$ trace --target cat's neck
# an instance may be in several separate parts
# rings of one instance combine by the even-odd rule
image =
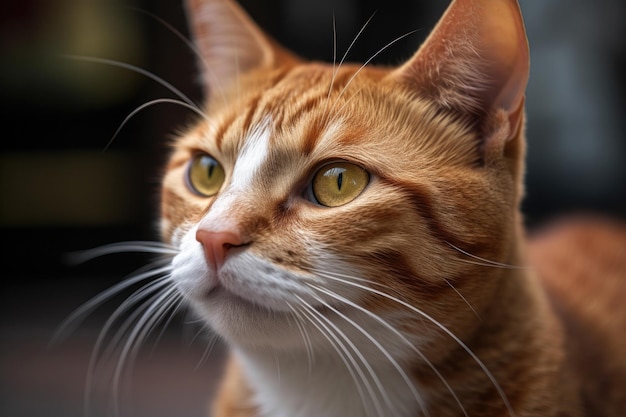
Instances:
[[[305,352],[277,352],[272,349],[237,349],[235,354],[243,369],[250,388],[255,394],[252,400],[262,416],[342,416],[346,417],[388,415],[414,417],[430,415],[447,416],[478,415],[501,416],[528,416],[545,411],[545,407],[560,407],[558,399],[550,398],[552,385],[565,383],[565,375],[559,365],[565,360],[562,356],[562,331],[550,309],[539,283],[532,270],[512,269],[504,272],[492,303],[482,316],[480,325],[474,334],[465,340],[466,346],[459,346],[438,363],[432,363],[441,375],[436,375],[418,356],[408,364],[401,358],[406,375],[402,375],[385,360],[367,359],[367,366],[359,357],[343,358],[338,354],[320,354],[316,351],[312,358]],[[510,381],[529,381],[524,386],[512,385]],[[514,255],[511,262],[521,261],[521,257]],[[493,411],[485,415],[482,410],[486,407]],[[414,390],[406,383],[409,376]],[[380,395],[380,386],[386,394]],[[347,366],[346,360],[355,362]],[[542,415],[552,415],[550,410]]]
[[[311,358],[305,353],[284,352],[280,353],[258,350],[249,351],[238,350],[236,354],[252,390],[255,394],[252,400],[262,416],[282,417],[339,416],[347,417],[387,415],[413,417],[419,414],[419,408],[407,384],[395,369],[389,369],[389,364],[374,363],[369,362],[366,367],[358,357],[348,359],[356,364],[349,364],[350,368],[336,355],[322,355],[316,354]],[[371,374],[375,374],[378,380],[373,380]]]

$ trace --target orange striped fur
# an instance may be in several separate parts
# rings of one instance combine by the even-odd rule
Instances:
[[[206,114],[176,140],[162,184],[162,236],[181,250],[172,263],[174,281],[193,309],[233,350],[213,411],[214,417],[281,416],[472,416],[617,416],[625,410],[626,332],[622,299],[625,295],[624,228],[597,238],[615,249],[612,274],[600,274],[592,259],[582,268],[567,263],[568,256],[585,257],[586,249],[571,248],[575,255],[554,252],[551,238],[540,239],[531,255],[539,269],[530,266],[518,207],[523,194],[524,131],[523,126],[524,91],[528,75],[528,50],[520,12],[515,0],[455,0],[420,50],[398,69],[347,64],[336,65],[305,61],[286,51],[262,33],[233,1],[221,0],[187,0],[187,5],[207,92]],[[336,207],[323,207],[310,192],[318,172],[338,160],[365,169],[370,179],[354,199]],[[189,179],[190,160],[208,154],[224,171],[218,194],[206,196],[194,191]],[[583,310],[584,298],[570,281],[575,278],[590,293],[611,285],[611,294],[599,296],[596,307]],[[583,359],[588,344],[605,368],[589,377]],[[608,348],[584,341],[589,327]],[[601,306],[612,295],[612,312]]]

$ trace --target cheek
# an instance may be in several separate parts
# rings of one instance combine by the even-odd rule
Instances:
[[[380,278],[386,276],[389,271],[387,260],[397,256],[402,257],[414,275],[422,275],[426,278],[436,277],[442,266],[440,261],[442,249],[441,243],[429,233],[428,224],[411,205],[406,202],[406,198],[382,190],[375,193],[377,197],[359,205],[326,211],[325,216],[312,219],[308,224],[310,232],[324,250],[367,271],[369,275]]]

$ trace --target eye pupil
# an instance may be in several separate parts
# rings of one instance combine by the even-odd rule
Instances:
[[[311,184],[312,200],[320,205],[328,207],[337,207],[348,203],[356,198],[365,188],[369,182],[369,174],[364,169],[357,165],[346,162],[335,162],[326,165],[319,169],[315,175]]]

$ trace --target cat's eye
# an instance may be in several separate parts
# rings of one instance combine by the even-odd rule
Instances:
[[[197,154],[192,159],[189,164],[186,176],[186,181],[189,188],[194,192],[200,195],[208,197],[217,194],[223,184],[225,177],[225,173],[223,168],[217,160],[207,154]]]
[[[348,162],[335,162],[326,165],[316,172],[312,180],[311,189],[314,199],[321,205],[328,207],[337,207],[348,203],[355,199],[365,188],[368,184],[370,178],[368,172],[359,166]]]

